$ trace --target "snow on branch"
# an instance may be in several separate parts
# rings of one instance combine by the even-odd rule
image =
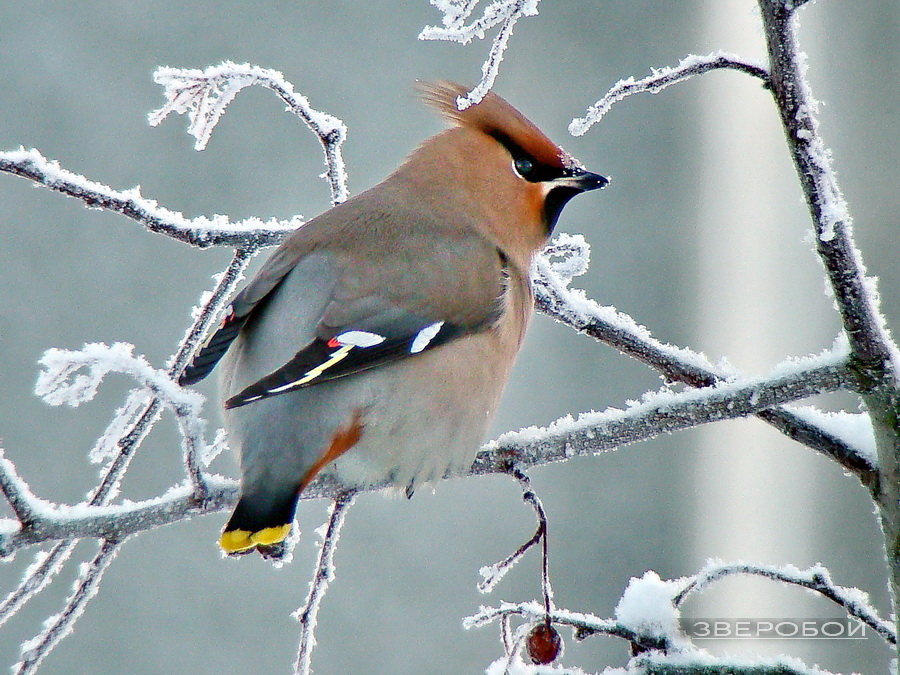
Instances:
[[[624,674],[659,673],[710,675],[721,672],[756,674],[794,673],[806,675],[825,673],[791,657],[782,656],[771,659],[748,658],[732,655],[725,658],[716,657],[694,645],[681,627],[680,607],[688,596],[730,575],[754,575],[805,588],[836,602],[851,616],[861,620],[891,643],[896,639],[890,623],[880,618],[863,591],[834,584],[827,569],[818,565],[803,571],[791,566],[781,567],[711,561],[695,575],[673,580],[662,580],[655,572],[649,571],[639,578],[632,578],[616,606],[613,618],[602,618],[595,615],[556,608],[548,612],[542,603],[532,601],[516,603],[504,602],[495,607],[481,607],[476,614],[463,620],[466,629],[478,628],[499,620],[503,632],[506,655],[490,666],[487,672],[507,672],[512,665],[521,673],[576,672],[561,666],[548,670],[525,663],[522,659],[523,643],[521,636],[548,617],[552,624],[571,628],[576,641],[599,635],[619,638],[630,642],[636,656],[620,671]],[[510,623],[514,617],[525,623],[513,632]]]
[[[0,557],[7,557],[26,544],[29,537],[35,542],[51,540],[58,542],[47,553],[41,552],[25,571],[22,580],[0,603],[0,626],[16,614],[30,599],[47,587],[60,571],[73,552],[78,540],[64,518],[58,518],[59,507],[49,506],[58,510],[53,518],[25,518],[17,522],[6,521],[4,528],[11,537],[0,536]],[[93,460],[109,460],[98,483],[89,495],[86,507],[98,507],[108,504],[118,493],[119,486],[137,450],[157,419],[162,407],[161,399],[132,394],[118,411],[89,454]],[[168,374],[172,379],[177,377],[233,292],[250,260],[257,250],[255,246],[237,249],[228,266],[217,276],[214,289],[204,296],[202,307],[194,313],[193,321],[169,362]],[[232,492],[214,485],[201,504],[212,511],[216,498],[224,498],[230,505],[236,501],[237,487],[232,483]],[[180,504],[174,500],[172,507],[183,506],[186,511],[172,520],[188,517],[190,508],[197,508],[196,490],[194,486],[184,488],[185,499]],[[39,511],[46,517],[47,504],[31,496],[29,492],[19,490],[21,498],[26,501],[32,513]],[[96,536],[119,539],[128,532],[116,529],[123,522],[121,516]],[[56,534],[48,537],[39,533],[48,526],[59,528]],[[93,595],[78,595],[79,602],[87,603]],[[15,470],[4,475],[4,482],[8,485]],[[95,523],[102,530],[102,515]],[[16,515],[24,514],[21,508],[16,508]]]
[[[87,207],[107,210],[119,213],[140,223],[150,231],[166,235],[182,242],[201,248],[214,246],[261,247],[277,244],[304,222],[298,217],[285,221],[273,219],[265,222],[258,218],[250,218],[233,223],[225,216],[187,218],[180,213],[161,207],[153,200],[141,196],[139,187],[118,191],[60,167],[57,162],[46,159],[36,149],[0,152],[0,171],[32,180],[38,185],[83,201]]]
[[[724,563],[720,561],[709,561],[697,574],[689,578],[687,583],[674,599],[675,605],[680,605],[692,594],[703,590],[715,582],[728,576],[741,575],[759,576],[791,585],[800,586],[829,599],[843,608],[849,616],[855,617],[870,627],[891,644],[897,644],[896,633],[891,623],[881,618],[871,602],[867,593],[857,588],[839,586],[832,581],[830,573],[825,567],[818,565],[802,570],[790,565],[781,567],[740,563]]]
[[[198,392],[180,387],[165,371],[154,369],[143,356],[133,356],[134,346],[126,343],[115,343],[111,346],[103,343],[89,343],[79,350],[48,349],[38,361],[44,369],[39,375],[34,392],[50,405],[56,406],[66,404],[75,407],[93,399],[101,382],[108,373],[115,372],[127,374],[173,409],[199,414],[204,399]],[[77,374],[82,369],[88,370],[86,374]]]
[[[820,135],[818,122],[814,115],[817,105],[807,81],[805,57],[797,46],[797,20],[792,7],[772,2],[760,2],[771,66],[771,89],[777,105],[789,148],[815,225],[817,249],[825,265],[841,317],[853,351],[866,371],[860,379],[872,386],[879,382],[895,390],[897,386],[898,351],[887,330],[885,320],[879,309],[879,300],[874,280],[867,277],[860,253],[853,240],[849,211],[831,164],[831,155]]]
[[[739,375],[735,370],[713,366],[702,354],[657,341],[647,329],[613,307],[600,305],[586,296],[583,290],[569,288],[571,279],[586,272],[589,262],[590,247],[581,235],[560,234],[537,259],[532,278],[537,310],[655,369],[669,382],[680,382],[693,387],[709,387]],[[872,485],[877,477],[875,456],[871,451],[871,437],[864,434],[858,437],[838,434],[832,421],[811,412],[812,408],[799,411],[782,408],[772,408],[755,414],[789,437],[829,457],[859,477],[863,484]]]
[[[103,574],[118,553],[118,541],[103,541],[94,559],[89,563],[84,563],[80,566],[78,579],[75,584],[73,590],[61,612],[48,618],[44,623],[44,628],[38,635],[22,644],[22,661],[12,667],[17,675],[29,675],[37,671],[41,663],[54,647],[72,631],[74,624],[83,613],[89,600],[97,594]]]
[[[480,475],[511,472],[579,456],[590,455],[709,422],[748,416],[775,405],[846,387],[852,378],[842,354],[835,352],[784,364],[768,376],[724,382],[716,386],[675,393],[667,391],[645,395],[643,402],[634,402],[625,410],[614,409],[561,418],[546,428],[531,427],[503,435],[483,448],[470,469],[460,475]],[[46,541],[76,538],[119,537],[164,525],[195,515],[220,511],[233,506],[237,493],[236,482],[205,475],[206,494],[200,500],[191,486],[180,486],[159,498],[138,503],[102,506],[104,500],[74,507],[30,505],[39,514],[27,525],[14,521],[0,521],[0,555],[9,556],[19,549]],[[344,489],[326,477],[319,477],[302,493],[303,499],[338,498]],[[388,483],[374,483],[360,491],[372,491],[390,487]]]
[[[682,59],[677,66],[652,69],[652,74],[637,81],[632,77],[620,80],[598,101],[588,109],[585,117],[573,119],[569,126],[569,132],[574,136],[582,136],[607,113],[613,105],[632,95],[645,92],[655,94],[672,85],[687,80],[694,76],[719,69],[733,69],[761,79],[764,83],[768,83],[769,73],[762,64],[744,60],[737,56],[720,50],[704,56],[690,55]]]
[[[602,412],[583,413],[576,418],[567,416],[544,428],[531,427],[504,434],[486,446],[492,452],[479,455],[473,467],[473,473],[488,473],[498,471],[493,462],[502,457],[522,469],[535,465],[564,460],[577,455],[591,455],[635,442],[705,423],[748,416],[770,407],[794,400],[847,387],[853,379],[843,354],[827,352],[820,356],[783,364],[767,377],[750,378],[724,382],[715,386],[676,393],[665,391],[646,394],[642,402],[632,402],[626,410],[612,409]]]
[[[151,125],[156,126],[172,113],[188,114],[190,122],[187,132],[196,138],[195,149],[204,150],[213,131],[227,107],[241,90],[251,85],[261,85],[275,92],[288,106],[288,110],[300,118],[319,139],[323,147],[327,169],[325,176],[330,186],[333,204],[339,203],[347,199],[346,174],[340,148],[348,131],[343,122],[332,115],[313,109],[306,97],[295,92],[292,84],[280,72],[248,64],[240,64],[227,61],[204,70],[161,67],[154,74],[154,81],[164,87],[167,103],[159,109],[150,113],[148,118]]]
[[[514,27],[520,16],[537,16],[539,0],[496,0],[486,6],[481,17],[468,24],[466,22],[474,11],[478,4],[478,0],[430,0],[431,4],[443,13],[443,26],[426,26],[418,36],[420,40],[440,40],[457,42],[464,45],[476,38],[484,39],[486,32],[499,24],[500,28],[494,39],[488,56],[482,66],[482,79],[469,94],[457,98],[457,108],[463,110],[481,101],[493,85]]]
[[[199,415],[205,398],[195,391],[180,387],[166,371],[154,369],[143,356],[133,356],[133,345],[118,342],[110,346],[102,343],[91,343],[76,351],[56,349],[47,350],[39,361],[44,370],[39,376],[34,392],[50,405],[67,404],[74,407],[93,399],[102,380],[110,371],[129,375],[175,414],[181,431],[186,468],[198,494],[202,496],[207,491],[199,466],[199,456],[204,453],[206,445],[203,439],[206,423]],[[75,374],[84,369],[88,370],[86,374]]]
[[[329,584],[335,579],[334,554],[346,514],[353,502],[353,495],[345,493],[337,497],[332,503],[327,523],[316,532],[322,536],[319,553],[309,593],[302,607],[292,614],[301,626],[298,653],[294,666],[294,674],[299,675],[309,675],[311,671],[311,655],[316,642],[314,638],[318,612],[322,600],[327,592]]]

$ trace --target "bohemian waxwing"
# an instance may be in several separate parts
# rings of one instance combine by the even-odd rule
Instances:
[[[253,551],[276,556],[290,531],[299,494],[321,472],[349,488],[386,480],[408,490],[470,466],[492,419],[533,310],[529,276],[533,256],[544,246],[565,203],[579,192],[605,187],[608,179],[589,172],[503,99],[491,92],[480,103],[460,112],[455,104],[465,87],[444,82],[419,85],[422,98],[455,126],[426,141],[385,181],[320,215],[290,235],[231,304],[224,321],[182,376],[181,384],[193,384],[206,376],[224,354],[222,386],[229,443],[240,452],[242,494],[219,543],[228,554]]]

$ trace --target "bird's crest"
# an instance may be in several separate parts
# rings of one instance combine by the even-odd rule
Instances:
[[[512,145],[520,149],[542,164],[562,169],[577,165],[577,161],[552,141],[519,111],[505,100],[492,92],[488,92],[482,101],[461,111],[457,106],[457,98],[468,94],[468,89],[460,84],[446,81],[426,82],[418,81],[417,89],[423,101],[435,109],[448,121],[459,126],[476,130],[493,137],[506,146]]]

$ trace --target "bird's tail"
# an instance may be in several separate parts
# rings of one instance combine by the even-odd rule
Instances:
[[[219,540],[220,546],[227,555],[240,555],[257,551],[267,557],[278,557],[291,530],[298,497],[294,490],[290,493],[274,500],[272,494],[248,494],[241,497]]]

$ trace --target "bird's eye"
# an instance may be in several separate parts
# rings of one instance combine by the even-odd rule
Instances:
[[[519,158],[514,161],[514,169],[521,177],[526,178],[532,173],[535,167],[532,161],[526,158]]]

